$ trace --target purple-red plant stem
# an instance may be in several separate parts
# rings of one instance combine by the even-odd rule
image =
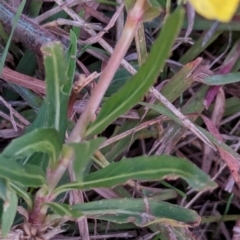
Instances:
[[[44,204],[44,203],[52,201],[55,199],[55,194],[54,196],[53,192],[59,182],[61,178],[68,168],[73,155],[73,150],[70,148],[66,148],[66,151],[63,151],[63,155],[57,166],[54,170],[50,169],[47,170],[47,184],[48,188],[47,191],[44,187],[40,189],[37,193],[35,197],[33,210],[30,214],[30,221],[40,227],[43,223],[47,214],[48,207]]]
[[[90,240],[89,233],[89,231],[87,219],[85,216],[78,219],[77,220],[78,225],[80,232],[81,239]],[[70,191],[70,197],[72,197],[73,201],[73,203],[79,203],[77,204],[84,203],[84,201],[83,192],[79,190],[74,190]],[[76,178],[73,169],[72,163],[71,162],[68,169],[70,177],[70,178],[72,182],[76,181]]]

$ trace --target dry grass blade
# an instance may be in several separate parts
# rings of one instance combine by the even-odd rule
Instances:
[[[18,118],[19,121],[26,125],[29,125],[30,123],[29,121],[22,116],[8,103],[7,103],[5,99],[0,96],[0,100],[8,109],[10,113],[10,116],[11,122],[16,132],[17,130],[17,125],[15,121],[14,116],[17,118]]]
[[[150,120],[138,125],[138,126],[134,128],[122,133],[122,134],[117,135],[107,140],[102,144],[100,148],[106,147],[107,146],[124,138],[129,135],[134,134],[134,133],[150,126],[158,123],[164,120],[164,118],[165,117],[161,116],[155,119],[151,120]]]
[[[205,135],[196,128],[194,124],[181,113],[175,106],[171,103],[160,93],[154,88],[151,88],[150,91],[160,102],[170,110],[177,116],[184,126],[190,130],[206,144],[214,150],[216,151],[216,148]]]
[[[239,188],[240,186],[240,175],[239,173],[240,169],[240,165],[239,161],[240,159],[238,159],[229,152],[224,149],[220,147],[217,147],[223,160],[225,161],[230,171],[233,178],[238,186]],[[203,119],[207,127],[211,134],[215,136],[218,140],[218,141],[222,142],[223,140],[222,136],[219,134],[218,130],[212,123],[209,119],[204,116],[202,116]]]
[[[31,90],[37,93],[40,93],[45,94],[46,89],[45,84],[46,83],[42,81],[35,78],[31,77],[25,75],[12,70],[6,67],[4,67],[2,72],[1,74],[1,78],[8,82],[13,83]]]
[[[215,128],[219,128],[220,124],[220,122],[222,119],[225,109],[225,96],[224,92],[222,88],[220,88],[220,90],[216,98],[214,109],[211,117],[212,123],[217,127]],[[204,148],[204,155],[202,163],[202,168],[205,172],[209,173],[211,166],[212,163],[214,159],[215,155],[212,150],[209,146],[205,145]]]
[[[115,23],[117,20],[120,14],[123,10],[124,6],[124,4],[121,4],[118,8],[116,12],[114,14],[107,26],[99,33],[97,35],[90,38],[85,41],[81,42],[87,44],[93,44],[99,41],[100,38],[102,38],[102,36],[112,28],[115,24]]]

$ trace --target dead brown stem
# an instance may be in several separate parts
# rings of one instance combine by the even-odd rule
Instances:
[[[16,84],[16,85],[24,87],[33,91],[37,93],[45,94],[46,89],[44,81],[36,79],[37,78],[30,77],[26,75],[19,73],[10,69],[6,67],[4,67],[0,76],[1,76],[1,78],[8,82],[10,82]]]

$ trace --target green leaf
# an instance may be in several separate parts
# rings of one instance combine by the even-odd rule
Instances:
[[[158,200],[165,201],[171,199],[176,199],[178,196],[178,192],[173,189],[167,189],[169,188],[164,189],[160,188],[162,189],[155,187],[157,188],[147,187],[141,187],[141,192],[144,197],[147,197],[152,199],[156,201],[160,201]],[[187,196],[184,194],[182,194],[186,196],[183,197],[186,197]]]
[[[33,18],[38,16],[41,10],[43,2],[40,2],[36,0],[34,0],[30,2],[29,5],[30,5],[29,8],[28,12],[29,16],[33,17]]]
[[[40,167],[33,165],[28,164],[24,166],[21,165],[17,163],[14,159],[8,158],[2,155],[0,155],[0,177],[11,181],[17,183],[27,186],[37,187],[42,186],[45,182],[45,178],[44,173]]]
[[[71,206],[67,204],[61,204],[53,202],[49,203],[46,203],[52,210],[60,216],[63,217],[67,217],[65,216],[72,218],[78,218],[84,215],[79,211],[75,209],[73,210]]]
[[[161,5],[157,2],[159,1],[153,0],[149,0],[145,2],[145,8],[144,6],[145,13],[144,11],[143,21],[146,22],[151,21],[155,18],[159,16],[162,10]]]
[[[180,30],[183,21],[184,13],[183,9],[177,9],[166,21],[161,31],[160,35],[154,44],[147,60],[142,66],[135,76],[126,83],[117,93],[112,95],[103,106],[96,120],[92,123],[87,131],[87,135],[94,135],[99,133],[103,130],[110,124],[119,116],[123,114],[128,110],[138,103],[144,95],[153,84],[158,76],[165,63],[165,61],[169,56],[171,49],[172,45]]]
[[[26,189],[22,186],[21,186],[17,183],[13,183],[12,181],[11,186],[15,191],[27,204],[30,210],[31,208],[32,210],[33,203],[32,199],[30,195],[31,194],[28,194],[27,190],[27,186]]]
[[[166,98],[172,103],[178,99],[180,96],[180,100],[182,95],[185,91],[191,87],[194,81],[194,77],[191,74],[197,66],[201,63],[202,59],[203,58],[198,58],[193,61],[185,65],[161,88],[161,94]],[[150,111],[148,112],[145,118],[150,119],[152,119],[160,115],[152,112],[154,111]],[[163,106],[163,104],[158,101],[153,101],[157,104]],[[141,112],[143,113],[146,111],[144,110]]]
[[[198,56],[211,44],[222,34],[222,31],[217,31],[208,41],[204,46],[202,46],[203,40],[205,36],[203,35],[199,38],[195,42],[181,57],[178,62],[183,64],[187,64],[188,63],[194,59]]]
[[[121,224],[130,222],[140,227],[142,227],[155,223],[169,224],[168,225],[185,227],[190,226],[195,226],[199,224],[200,218],[195,211],[194,211],[165,202],[152,200],[152,199],[145,198],[143,199],[121,199],[101,200],[88,203],[72,205],[72,211],[81,211],[87,218],[100,219]]]
[[[10,158],[19,157],[28,157],[34,153],[39,152],[48,153],[52,161],[54,162],[57,160],[61,150],[62,146],[62,145],[59,139],[60,138],[58,132],[54,129],[48,128],[45,128],[41,129],[37,129],[31,132],[26,134],[21,137],[14,140],[7,146],[3,152],[3,155]]]
[[[27,49],[18,64],[15,70],[16,71],[24,74],[29,76],[33,76],[34,75],[38,65],[36,56],[31,50]],[[29,89],[22,87],[12,83],[8,83],[12,89],[22,97],[35,111],[39,109],[43,101],[41,97],[40,96]]]
[[[130,159],[124,159],[117,163],[113,163],[105,168],[98,171],[90,174],[84,179],[85,183],[95,181],[96,179],[101,182],[105,182],[108,186],[112,186],[118,184],[119,179],[123,183],[129,179],[144,180],[159,180],[167,177],[168,179],[173,178],[180,177],[187,181],[190,186],[195,190],[201,191],[207,189],[215,188],[217,186],[215,182],[212,181],[208,175],[201,170],[194,164],[186,159],[174,157],[167,155],[160,156],[150,156],[152,157],[143,156]]]
[[[68,70],[67,75],[69,80],[65,85],[62,91],[68,95],[70,95],[72,87],[73,81],[74,81],[74,77],[76,66],[76,59],[75,59],[77,52],[77,38],[74,32],[71,29],[70,34],[70,46],[67,52],[68,66]]]
[[[130,144],[132,143],[137,139],[138,135],[136,132],[134,135],[129,135],[113,144],[111,144],[101,149],[101,151],[109,161],[110,162],[112,162],[117,159],[118,156],[128,149]],[[138,122],[139,121],[135,121],[127,120],[123,125],[119,127],[118,132],[115,133],[112,137],[117,136],[115,135],[120,134],[133,128],[137,126]]]
[[[143,102],[138,103],[149,108],[156,111],[157,112],[164,115],[165,116],[166,116],[173,120],[182,125],[182,123],[175,114],[172,113],[168,108],[158,105],[151,104]]]
[[[205,78],[200,80],[203,83],[209,85],[223,85],[227,84],[236,83],[240,81],[240,74],[239,72],[236,72],[232,73],[224,74],[209,76]]]
[[[9,82],[8,85],[17,93],[29,104],[29,106],[33,108],[38,110],[42,103],[42,99],[35,93],[31,91],[31,90],[17,85]]]
[[[113,94],[117,92],[129,79],[132,75],[125,69],[123,68],[119,68],[111,82],[111,83],[107,90],[105,94],[105,97],[109,97]],[[138,69],[139,68],[136,64],[132,66],[136,69]]]
[[[138,157],[131,159],[124,159],[119,162],[113,163],[106,167],[90,174],[85,177],[83,182],[70,183],[65,185],[60,186],[56,191],[58,193],[72,189],[81,189],[102,188],[106,188],[115,186],[119,184],[124,184],[127,180],[131,179],[143,181],[155,181],[160,180],[165,178],[170,179],[182,178],[186,181],[193,190],[200,191],[211,189],[217,187],[216,183],[212,181],[208,175],[201,170],[193,163],[185,159],[165,155],[159,156],[153,156],[149,157],[145,156]]]
[[[1,226],[2,234],[3,238],[6,238],[10,230],[12,225],[17,211],[18,199],[16,193],[12,190],[11,189],[8,193],[9,196],[7,201],[4,202],[2,217]]]
[[[69,146],[73,148],[75,153],[75,155],[73,163],[73,168],[76,178],[77,181],[82,181],[83,179],[84,174],[85,170],[91,159],[90,158],[93,154],[103,142],[104,140],[104,138],[97,138],[99,139],[95,139],[88,141],[80,143],[72,143],[66,144]]]
[[[14,32],[18,22],[20,16],[23,10],[26,3],[26,0],[22,0],[20,4],[15,16],[13,20],[13,24],[11,32],[3,53],[0,61],[0,75],[2,72],[3,67],[5,63],[5,62],[8,52],[11,42]],[[1,4],[3,4],[2,2]]]
[[[40,128],[48,126],[47,123],[47,106],[48,106],[46,102],[47,101],[43,101],[41,106],[37,113],[37,117],[36,117],[31,125],[26,128],[25,133],[28,133],[32,131],[37,128]]]
[[[62,45],[58,42],[51,42],[46,44],[41,48],[44,58],[44,63],[46,75],[46,85],[47,83],[46,92],[46,97],[45,102],[46,100],[47,111],[46,126],[49,127],[53,127],[59,131],[61,141],[64,141],[66,128],[67,128],[67,111],[68,101],[69,95],[63,92],[64,87],[72,83],[70,83],[67,75],[68,71],[68,65],[64,57]],[[66,91],[69,91],[68,87]]]
[[[7,198],[7,194],[9,186],[9,181],[7,179],[1,178],[0,179],[0,198],[4,200],[5,202]]]

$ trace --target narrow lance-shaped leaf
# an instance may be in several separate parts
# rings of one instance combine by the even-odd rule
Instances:
[[[136,75],[131,79],[116,93],[111,96],[103,106],[96,120],[92,123],[87,131],[87,135],[92,135],[100,133],[103,130],[110,124],[119,116],[123,114],[137,104],[139,100],[140,100],[153,84],[158,76],[165,63],[165,61],[168,57],[171,50],[172,45],[180,30],[183,20],[184,13],[182,9],[179,8],[167,19],[161,31],[160,35],[154,44],[147,60],[142,66]]]
[[[67,113],[68,95],[62,91],[64,87],[68,82],[68,78],[67,74],[68,70],[68,66],[66,61],[64,57],[62,45],[57,42],[50,42],[42,47],[41,50],[43,54],[44,58],[44,63],[46,75],[46,82],[47,86],[46,91],[46,100],[45,98],[47,110],[46,126],[50,127],[54,127],[55,129],[59,131],[62,141],[64,140],[67,123]]]
[[[68,145],[74,149],[75,155],[73,162],[73,169],[75,173],[76,179],[77,181],[81,181],[83,180],[83,176],[87,166],[89,163],[91,159],[91,155],[93,154],[95,150],[97,150],[99,146],[103,143],[104,139],[105,138],[97,138],[99,139],[95,139],[88,141],[80,143],[69,143]]]
[[[39,152],[48,153],[52,161],[56,161],[61,150],[62,145],[59,139],[60,138],[58,133],[55,129],[49,128],[44,128],[42,129],[38,129],[34,130],[29,133],[26,134],[21,137],[14,140],[7,146],[3,152],[3,155],[10,158],[17,157],[29,157],[34,153]]]
[[[176,177],[184,179],[194,190],[201,191],[208,189],[212,189],[216,187],[216,183],[211,180],[209,176],[197,167],[196,165],[185,159],[170,156],[166,155],[160,156],[142,157],[138,157],[131,159],[124,159],[119,162],[113,163],[106,167],[88,175],[84,178],[84,182],[68,183],[70,184],[63,185],[56,189],[56,194],[73,189],[85,189],[111,187],[121,184],[125,183],[127,180],[131,179],[143,181],[155,181],[166,178],[171,179],[176,179]]]
[[[69,81],[64,85],[63,92],[67,94],[68,95],[70,95],[74,78],[75,71],[76,67],[76,61],[75,59],[77,51],[77,38],[74,32],[71,29],[70,34],[70,41],[71,43],[69,48],[67,52],[68,68],[67,76],[68,76]]]
[[[11,42],[14,32],[14,31],[16,27],[20,16],[23,10],[26,3],[26,0],[23,0],[19,6],[19,7],[15,16],[14,17],[13,22],[13,26],[8,40],[1,58],[0,59],[0,75],[2,72],[2,70],[6,59]],[[4,13],[5,8],[2,6],[0,6],[0,9],[1,7]],[[6,10],[6,14],[9,14],[7,11]],[[5,4],[3,3],[5,2],[1,3],[1,4]],[[10,12],[11,16],[12,14]]]
[[[198,225],[200,221],[200,218],[195,211],[190,210],[182,207],[161,201],[157,201],[147,198],[142,199],[120,199],[102,200],[90,202],[91,203],[78,204],[71,206],[65,204],[51,203],[49,204],[53,211],[63,217],[66,216],[75,218],[84,215],[88,218],[96,219],[100,219],[121,224],[130,222],[140,227],[143,227],[155,223],[161,223],[170,225],[175,226],[187,227],[191,226],[192,227]]]
[[[199,81],[205,84],[210,85],[223,85],[227,84],[236,83],[240,81],[240,73],[238,72],[233,72],[235,73],[231,73],[218,75],[209,76],[205,78],[201,79],[197,79],[197,81]]]
[[[11,182],[11,186],[14,191],[15,189],[15,191],[20,197],[24,199],[24,200],[27,204],[30,209],[32,208],[33,204],[33,200],[29,193],[27,191],[27,187],[23,188],[25,187],[19,185],[19,183],[15,183]]]
[[[82,205],[78,204],[73,206],[73,210],[77,210],[80,211],[89,218],[98,219],[119,223],[124,223],[131,222],[140,227],[148,226],[148,225],[156,223],[169,224],[167,225],[186,227],[195,226],[199,224],[200,218],[195,211],[183,208],[166,202],[160,201],[156,201],[146,198],[142,199],[126,199],[102,200],[94,202],[83,204]]]
[[[48,104],[47,104],[45,99],[42,103],[42,104],[39,110],[38,110],[36,118],[34,120],[30,126],[29,126],[25,129],[25,133],[28,133],[38,128],[46,127],[48,126],[47,121],[47,108]]]
[[[113,79],[112,80],[110,85],[107,90],[105,94],[105,97],[109,97],[113,94],[117,92],[128,80],[131,76],[131,75],[127,70],[123,68],[119,68],[116,73]],[[135,64],[133,67],[138,70],[139,66]]]
[[[7,193],[9,194],[8,200],[4,202],[2,217],[1,225],[1,229],[3,237],[4,238],[6,238],[10,230],[14,220],[16,213],[17,209],[18,199],[16,194],[15,191],[11,190]]]
[[[169,117],[171,119],[176,121],[177,123],[182,124],[180,120],[176,117],[176,115],[172,113],[169,109],[163,106],[159,105],[151,104],[143,102],[138,103],[140,104],[147,107],[160,113],[160,114],[164,114],[162,115]]]
[[[71,206],[68,204],[61,204],[54,202],[48,202],[50,203],[46,203],[52,210],[60,216],[63,217],[78,218],[84,215],[83,214],[81,211],[80,211],[76,209],[73,210]]]
[[[45,176],[43,170],[39,167],[35,165],[32,165],[28,164],[24,166],[21,165],[17,163],[14,159],[10,158],[6,158],[5,156],[1,155],[0,156],[0,177],[3,178],[7,179],[13,182],[21,184],[25,186],[29,186],[36,187],[42,186],[45,181]]]
[[[0,198],[4,200],[4,202],[7,198],[8,197],[7,194],[9,186],[9,181],[7,179],[1,178],[0,179]]]

